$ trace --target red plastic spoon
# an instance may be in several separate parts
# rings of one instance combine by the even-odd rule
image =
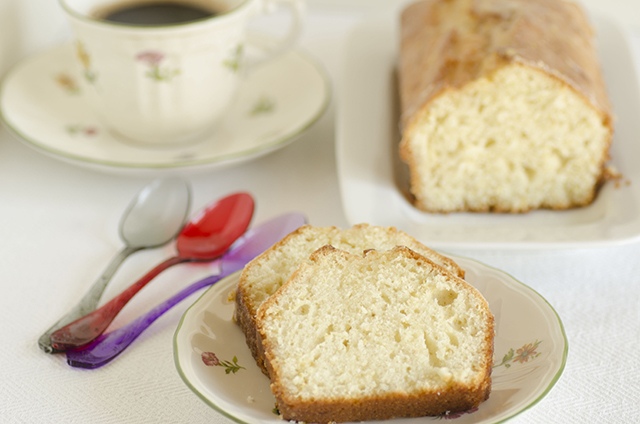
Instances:
[[[177,255],[162,262],[120,294],[101,307],[51,334],[52,346],[58,351],[66,351],[72,349],[80,349],[101,335],[130,299],[158,274],[170,267],[177,264],[196,261],[205,262],[213,260],[223,254],[246,230],[251,220],[254,209],[254,200],[248,193],[236,193],[220,200],[204,209],[187,224],[178,236],[177,241]]]

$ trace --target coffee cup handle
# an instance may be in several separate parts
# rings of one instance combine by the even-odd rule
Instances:
[[[245,71],[250,73],[258,66],[284,53],[292,48],[298,41],[302,32],[304,19],[304,0],[258,0],[259,6],[256,14],[266,14],[274,12],[280,6],[288,8],[291,15],[291,22],[287,34],[268,48],[265,51],[260,57],[252,58],[248,59],[245,65]]]

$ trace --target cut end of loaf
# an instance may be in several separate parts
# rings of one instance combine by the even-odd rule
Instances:
[[[386,252],[370,251],[363,256],[355,255],[326,246],[314,253],[310,262],[302,265],[280,291],[265,302],[258,311],[258,327],[279,409],[285,418],[309,422],[347,421],[430,415],[473,408],[489,396],[493,347],[493,318],[483,297],[471,286],[422,256],[404,247],[398,247]]]
[[[580,95],[565,83],[533,67],[513,63],[500,69],[490,76],[472,82],[457,90],[447,90],[430,102],[413,122],[402,141],[401,154],[410,167],[412,191],[416,199],[416,206],[422,210],[436,212],[476,211],[522,212],[540,208],[561,209],[587,205],[593,200],[602,177],[611,135],[609,123]]]

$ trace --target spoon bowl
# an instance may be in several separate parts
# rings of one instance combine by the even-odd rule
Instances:
[[[187,181],[174,177],[156,180],[142,190],[130,204],[124,214],[119,229],[120,238],[129,246],[148,248],[161,247],[176,238],[187,221],[191,203],[191,190]]]
[[[128,256],[140,250],[159,247],[168,243],[176,237],[182,228],[188,216],[191,200],[191,191],[188,183],[178,178],[168,178],[155,180],[139,192],[129,204],[122,216],[119,226],[119,234],[126,246],[113,258],[107,267],[86,293],[75,306],[44,333],[38,338],[38,345],[45,353],[55,353],[56,349],[51,345],[51,334],[61,328],[96,309],[100,299],[108,284],[119,267]]]
[[[246,230],[251,218],[253,210],[253,201],[245,192],[224,198],[217,203],[204,209],[185,226],[177,239],[177,246],[178,255],[193,261],[210,261],[222,255],[238,237],[242,235]],[[236,216],[239,212],[242,216]]]
[[[234,193],[208,206],[194,217],[183,229],[177,237],[177,255],[169,258],[159,264],[132,285],[101,307],[54,332],[50,337],[53,348],[59,351],[65,351],[82,348],[102,334],[128,301],[156,276],[171,266],[186,262],[191,262],[195,261],[204,262],[210,261],[220,256],[245,232],[251,220],[254,209],[254,200],[248,193]]]

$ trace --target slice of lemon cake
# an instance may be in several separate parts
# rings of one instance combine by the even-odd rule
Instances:
[[[405,247],[397,247],[385,252],[370,250],[359,256],[326,245],[314,253],[308,262],[303,262],[278,292],[265,301],[258,311],[259,348],[263,351],[278,409],[284,419],[313,423],[322,423],[425,416],[462,411],[476,407],[490,396],[493,357],[494,319],[483,296],[473,287],[424,257]]]

